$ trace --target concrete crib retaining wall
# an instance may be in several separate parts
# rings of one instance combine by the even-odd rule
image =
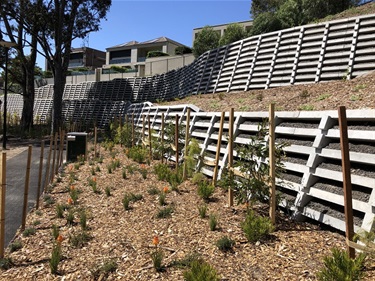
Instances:
[[[288,146],[286,147],[285,172],[276,182],[277,188],[283,195],[281,206],[289,210],[297,217],[307,217],[331,226],[345,232],[344,202],[341,163],[340,138],[338,123],[338,113],[334,111],[310,111],[308,112],[276,112],[276,143],[286,142]],[[375,110],[348,110],[347,113],[353,193],[354,222],[356,231],[360,228],[370,231],[374,225],[375,189]],[[161,114],[165,113],[165,122],[174,122],[176,113],[180,116],[180,124],[186,127],[186,108],[191,107],[190,128],[191,137],[197,139],[201,148],[201,154],[207,160],[211,161],[215,160],[221,112],[203,112],[193,105],[167,106],[154,107],[149,103],[130,106],[127,111],[129,117],[134,113],[136,127],[142,128],[142,115],[151,115],[151,128],[160,135],[161,119]],[[235,112],[234,144],[247,144],[251,135],[255,134],[262,119],[268,117],[268,112]],[[227,112],[224,124],[224,130],[220,152],[219,171],[219,179],[224,167],[226,167],[228,154],[227,145],[229,115]],[[202,172],[208,176],[213,176],[213,167],[203,164]],[[147,136],[147,124],[145,132]]]
[[[367,15],[358,17],[302,26],[251,37],[233,43],[207,52],[203,54],[189,65],[158,75],[147,77],[135,77],[98,82],[87,82],[66,85],[64,96],[64,112],[66,121],[78,122],[82,116],[93,117],[91,122],[99,121],[101,125],[106,125],[111,118],[108,114],[112,112],[116,115],[123,111],[123,104],[119,102],[138,102],[162,100],[185,97],[193,94],[238,91],[238,90],[263,89],[293,84],[300,84],[313,83],[338,79],[349,79],[375,69],[375,39],[373,35],[375,31],[375,15]],[[35,109],[35,116],[44,121],[50,115],[53,95],[53,84],[36,89]],[[14,105],[9,104],[9,112],[21,113],[22,105],[19,98]],[[120,112],[115,112],[115,108],[119,108]],[[104,121],[99,120],[103,117]]]

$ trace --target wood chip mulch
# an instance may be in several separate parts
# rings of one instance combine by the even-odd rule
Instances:
[[[132,165],[136,168],[133,174],[127,172],[127,179],[123,179],[121,167],[109,174],[107,166],[113,160],[108,151],[100,151],[104,159],[102,163],[87,161],[75,171],[73,164],[67,165],[61,179],[48,194],[56,202],[49,205],[44,200],[40,210],[34,210],[28,215],[26,228],[36,228],[36,233],[28,237],[23,236],[19,230],[13,241],[21,241],[23,248],[11,253],[7,248],[6,257],[11,259],[14,264],[9,270],[0,270],[0,280],[182,280],[185,268],[174,265],[178,261],[193,253],[198,253],[202,258],[216,269],[222,280],[316,280],[315,274],[322,266],[323,257],[329,254],[332,247],[345,248],[345,237],[338,233],[322,229],[317,225],[306,223],[298,223],[288,218],[286,214],[278,213],[277,229],[268,240],[252,244],[247,241],[241,228],[241,224],[245,217],[246,207],[241,205],[228,208],[226,192],[220,188],[216,188],[213,198],[208,204],[208,215],[215,214],[218,218],[219,226],[217,230],[210,231],[208,218],[201,219],[197,208],[204,203],[197,194],[195,185],[188,181],[181,184],[176,191],[167,192],[165,203],[174,210],[170,218],[158,219],[155,214],[163,207],[159,205],[158,195],[152,195],[148,192],[152,187],[162,191],[169,184],[158,180],[153,172],[153,165],[159,162],[153,161],[150,166],[146,165],[148,171],[147,180],[137,171],[140,165],[126,158],[121,147],[114,147],[118,152],[116,156],[122,167]],[[50,274],[49,261],[54,243],[52,236],[52,224],[59,226],[62,237],[62,252],[63,258],[59,265],[57,275]],[[56,204],[67,204],[71,184],[79,191],[78,202],[70,208],[76,210],[73,225],[68,225],[66,218],[56,218]],[[79,248],[71,246],[70,240],[76,235],[82,232],[78,213],[82,209],[86,210],[88,217],[88,230],[91,240]],[[158,272],[153,268],[150,254],[156,249],[152,242],[154,236],[158,236],[160,243],[158,247],[164,252],[163,272]],[[221,252],[214,243],[225,235],[236,241],[232,252]],[[130,204],[130,210],[125,210],[122,203],[123,195],[130,192],[143,195],[143,199]],[[114,272],[93,274],[107,261],[115,261],[118,266]],[[95,177],[99,192],[95,193],[88,183],[88,179]],[[366,280],[374,280],[375,274],[368,271]],[[75,174],[76,178],[73,184],[69,183],[70,173]],[[100,171],[92,175],[91,170],[100,167]],[[264,210],[263,206],[254,206],[259,212]],[[106,188],[110,189],[110,197],[105,192]]]

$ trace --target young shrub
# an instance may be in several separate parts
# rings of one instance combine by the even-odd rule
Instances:
[[[78,191],[74,186],[70,186],[70,190],[69,193],[70,197],[73,201],[73,204],[76,205],[78,201]]]
[[[156,195],[160,194],[159,188],[158,190],[156,187],[152,187],[147,190],[148,194],[152,195]]]
[[[57,204],[56,207],[56,214],[57,218],[63,218],[64,216],[64,214],[65,206],[61,204]]]
[[[164,207],[166,208],[159,209],[157,214],[156,217],[159,218],[166,218],[171,217],[171,216],[173,212],[173,208],[171,207]]]
[[[52,251],[51,258],[49,262],[50,269],[52,274],[57,274],[58,272],[58,266],[60,262],[62,257],[61,248],[61,243],[59,242],[55,242],[53,246]]]
[[[162,251],[161,250],[156,248],[151,254],[151,257],[154,269],[158,272],[161,272],[163,269],[162,263],[164,255]]]
[[[8,270],[10,268],[14,265],[13,260],[12,262],[11,258],[0,258],[0,268],[4,270]]]
[[[131,198],[130,194],[126,193],[124,196],[122,201],[124,209],[126,210],[130,210],[130,206]]]
[[[360,253],[354,260],[350,258],[347,252],[343,250],[337,248],[333,248],[332,251],[331,256],[324,257],[324,267],[317,274],[318,280],[323,281],[350,281],[361,280],[364,274],[363,272],[364,264],[366,256],[364,253]]]
[[[70,235],[69,238],[69,242],[73,247],[77,248],[81,248],[87,244],[92,238],[86,231],[83,231],[76,234]]]
[[[161,192],[159,195],[159,205],[162,206],[166,205],[165,198],[166,200],[166,194]]]
[[[15,240],[14,242],[9,245],[9,249],[10,253],[12,253],[22,248],[22,242],[18,240]]]
[[[109,273],[114,272],[115,272],[118,267],[118,266],[117,262],[113,259],[111,259],[104,262],[103,263],[103,264],[95,266],[93,269],[90,269],[91,274],[92,274],[94,279],[97,280],[102,276],[104,277],[103,281],[104,280],[108,277]]]
[[[105,192],[107,197],[111,196],[111,189],[108,185],[105,189]]]
[[[184,272],[184,280],[187,281],[218,281],[221,279],[220,278],[215,269],[210,265],[206,262],[202,260],[194,260],[190,265],[190,269]]]
[[[270,219],[266,217],[256,216],[253,211],[249,210],[247,213],[245,220],[241,225],[246,237],[247,238],[249,242],[256,242],[263,238],[264,238],[270,234],[274,229],[274,228]]]
[[[207,205],[205,204],[198,206],[198,209],[200,217],[201,218],[203,219],[206,218],[207,209]]]
[[[198,182],[198,186],[197,190],[198,194],[203,200],[208,201],[214,192],[215,189],[213,185],[212,185],[207,181],[203,181],[199,183]]]
[[[57,225],[53,224],[52,227],[52,235],[55,240],[56,240],[59,235],[59,227]]]
[[[209,226],[211,231],[215,231],[217,227],[218,223],[217,216],[213,214],[212,213],[209,217]]]
[[[204,174],[200,173],[195,173],[192,178],[192,180],[191,178],[192,183],[196,184],[200,184],[199,183],[207,180],[207,178]]]
[[[36,233],[36,229],[34,228],[27,228],[22,232],[24,233],[22,233],[24,237],[28,237],[35,234]]]
[[[81,209],[79,213],[80,221],[80,225],[82,230],[87,230],[87,215],[85,210],[83,208],[82,211]]]
[[[217,246],[219,250],[225,252],[232,251],[233,247],[236,241],[232,240],[226,236],[224,236],[216,242],[216,246]]]
[[[71,210],[70,210],[67,215],[66,218],[68,226],[69,225],[73,225],[74,223],[74,212]]]
[[[148,173],[145,165],[143,164],[141,164],[139,170],[140,174],[141,174],[143,179],[147,179],[147,175]]]

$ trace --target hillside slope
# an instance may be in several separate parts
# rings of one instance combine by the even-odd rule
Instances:
[[[316,110],[335,110],[340,106],[346,106],[347,109],[375,109],[375,71],[366,75],[350,80],[341,80],[322,83],[298,85],[294,85],[264,90],[252,90],[244,92],[217,93],[191,96],[181,100],[160,103],[157,105],[171,105],[185,103],[193,104],[205,111],[228,111],[231,107],[238,111],[267,111],[270,103],[275,103],[276,110],[281,111]]]

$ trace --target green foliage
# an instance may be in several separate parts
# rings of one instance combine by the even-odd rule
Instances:
[[[270,12],[266,12],[259,15],[259,16],[254,19],[251,31],[251,35],[253,36],[261,34],[279,30],[282,29],[282,24],[279,18],[277,18],[275,14]]]
[[[92,236],[90,236],[86,231],[82,231],[80,232],[79,232],[69,236],[69,242],[73,247],[77,248],[81,248],[85,246],[91,239],[92,241]]]
[[[111,196],[111,189],[108,185],[105,189],[105,192],[107,197]]]
[[[198,141],[194,138],[191,138],[187,148],[187,154],[184,161],[186,162],[186,165],[187,177],[192,177],[197,167],[197,166],[199,155],[201,151]]]
[[[217,227],[218,223],[218,220],[216,215],[212,214],[209,217],[209,227],[211,231],[215,231]]]
[[[225,236],[221,238],[216,242],[216,247],[217,245],[218,249],[224,252],[230,251],[232,250],[235,243],[235,242],[236,241],[232,240],[226,236]]]
[[[206,262],[200,259],[199,260],[195,260],[191,262],[190,267],[190,269],[184,272],[184,280],[187,281],[217,281],[221,280],[215,269],[210,265]]]
[[[156,250],[151,253],[151,257],[154,269],[158,272],[161,272],[163,269],[162,263],[164,255],[162,251],[159,249],[154,249]]]
[[[209,181],[205,180],[198,183],[197,191],[199,196],[204,200],[207,201],[209,201],[210,198],[214,192],[215,188]]]
[[[259,15],[266,12],[276,12],[279,7],[285,0],[252,0],[251,4],[251,8],[250,13],[253,19],[257,18],[258,16]]]
[[[135,146],[129,149],[128,157],[132,159],[136,162],[141,163],[145,163],[145,161],[147,158],[149,154],[149,153],[147,149],[141,146]]]
[[[34,228],[27,228],[22,232],[24,233],[22,233],[24,237],[28,237],[35,234],[36,233],[36,229]]]
[[[171,217],[171,216],[173,212],[173,208],[169,206],[170,207],[165,207],[161,209],[159,209],[157,214],[156,217],[159,218],[166,218]]]
[[[148,194],[153,195],[158,195],[160,192],[160,190],[155,187],[152,187],[147,190]]]
[[[58,226],[54,224],[52,226],[52,235],[54,239],[55,241],[59,235],[60,230]]]
[[[150,51],[148,52],[146,57],[149,58],[158,57],[169,56],[169,54],[163,52],[158,50],[154,50],[156,51]]]
[[[259,124],[257,134],[251,136],[248,144],[236,147],[238,157],[238,161],[235,162],[235,165],[244,176],[234,179],[233,172],[226,170],[223,171],[222,180],[220,181],[220,185],[225,188],[232,187],[235,191],[234,195],[238,205],[250,201],[264,201],[269,199],[269,185],[271,181],[269,174],[270,168],[267,161],[265,161],[269,156],[269,142],[265,141],[269,133],[267,126],[267,120],[264,120],[262,124]],[[275,144],[275,169],[276,177],[278,177],[283,170],[282,160],[284,156],[283,148],[286,144]]]
[[[358,254],[354,260],[350,258],[346,251],[335,248],[332,248],[332,256],[326,256],[324,259],[324,266],[321,270],[317,275],[318,280],[323,281],[352,281],[361,280],[364,274],[363,271],[366,255],[363,253]]]
[[[246,31],[242,26],[237,23],[233,23],[228,25],[222,37],[220,38],[219,43],[220,46],[227,45],[234,42],[241,40],[247,37],[248,35]]]
[[[61,204],[57,204],[56,207],[56,214],[57,218],[63,218],[64,216],[64,214],[65,206]]]
[[[166,205],[165,198],[166,200],[166,194],[163,192],[161,192],[159,196],[159,205],[163,206]]]
[[[101,265],[97,265],[93,267],[95,268],[90,269],[91,274],[92,274],[94,279],[97,280],[102,276],[102,277],[104,281],[109,274],[109,273],[114,272],[115,272],[118,267],[118,266],[117,262],[113,259],[109,259],[111,260],[104,261]]]
[[[304,104],[306,105],[302,105],[298,107],[299,110],[306,111],[310,111],[314,110],[314,106],[310,104]]]
[[[199,184],[200,182],[207,181],[207,177],[204,174],[200,173],[195,173],[192,178],[191,181],[191,182],[195,184]]]
[[[9,245],[9,249],[10,253],[12,253],[22,248],[22,246],[23,246],[21,241],[17,240],[14,241],[14,242]]]
[[[207,205],[205,204],[198,206],[198,209],[199,213],[201,219],[202,217],[202,219],[206,217],[207,209]]]
[[[70,210],[67,215],[66,218],[68,226],[69,225],[73,225],[74,223],[74,217],[75,219],[74,212],[71,210]]]
[[[12,258],[0,258],[0,267],[1,269],[6,270],[12,267],[14,264],[11,259]]]
[[[176,48],[175,51],[175,55],[179,55],[188,54],[192,53],[192,49],[188,47],[184,46],[180,46]]]
[[[247,213],[245,220],[241,225],[246,237],[247,238],[249,242],[256,242],[266,237],[272,232],[273,232],[274,228],[270,219],[266,217],[256,216],[254,212],[250,209]]]
[[[130,204],[131,200],[130,194],[126,193],[124,196],[122,201],[124,209],[127,210],[131,209],[130,208]]]
[[[87,228],[87,215],[85,210],[83,208],[82,211],[81,209],[79,213],[80,221],[80,225],[82,230],[86,230]]]
[[[209,26],[205,26],[200,32],[196,34],[196,37],[193,44],[193,53],[195,57],[198,57],[207,51],[217,48],[219,46],[220,34],[211,27]]]
[[[51,258],[49,262],[50,269],[52,274],[57,274],[58,272],[58,266],[62,258],[61,247],[60,243],[54,243],[54,244],[52,249]]]

